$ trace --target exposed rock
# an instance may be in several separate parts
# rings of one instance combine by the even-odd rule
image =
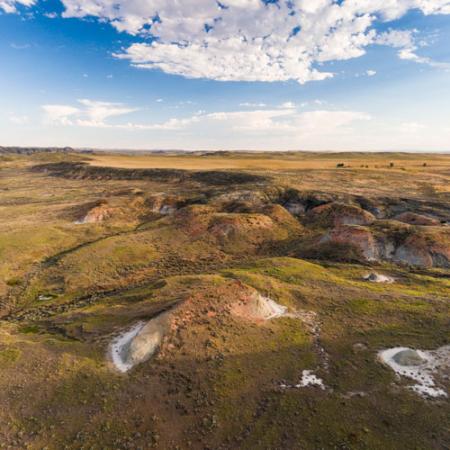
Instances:
[[[369,225],[374,222],[375,218],[372,214],[356,206],[333,202],[313,208],[307,214],[307,220],[318,226],[329,227],[336,227],[346,225]]]
[[[390,283],[394,282],[394,278],[384,275],[378,274],[374,272],[372,272],[364,277],[364,280],[371,282],[380,283]]]
[[[376,240],[370,230],[364,227],[356,226],[342,226],[332,230],[320,239],[320,243],[333,242],[351,245],[355,247],[360,253],[363,258],[368,261],[376,261],[379,257],[379,251]]]
[[[393,219],[398,221],[412,225],[425,226],[440,226],[440,221],[434,218],[424,215],[414,213],[410,212],[404,212],[394,217]]]
[[[183,200],[179,197],[162,194],[156,194],[146,199],[145,203],[152,213],[164,215],[172,214],[183,204]]]
[[[406,347],[398,347],[392,348],[379,352],[378,356],[381,361],[395,371],[396,375],[406,377],[417,382],[409,388],[415,392],[425,398],[444,397],[448,396],[447,392],[436,385],[435,375],[441,380],[448,378],[448,372],[450,368],[450,344],[433,351],[414,350]]]
[[[131,342],[126,357],[125,361],[133,365],[141,363],[150,358],[156,351],[161,344],[163,338],[168,329],[170,316],[171,312],[166,312],[149,321],[141,330]]]
[[[117,369],[122,372],[126,372],[138,364],[144,362],[153,356],[160,346],[165,335],[169,328],[171,311],[163,313],[146,323],[139,323],[115,339],[111,346],[111,353],[112,359]]]
[[[287,312],[287,307],[278,304],[270,298],[263,296],[256,292],[251,295],[241,298],[239,302],[235,303],[232,307],[231,312],[237,316],[253,320],[265,321],[284,316]]]
[[[102,202],[91,209],[83,216],[79,219],[75,221],[76,224],[99,223],[105,221],[113,216],[116,210],[115,208],[109,207],[106,202]]]
[[[306,211],[305,207],[302,203],[293,201],[289,201],[284,204],[283,203],[283,207],[293,215],[296,216],[303,215]]]
[[[400,351],[393,356],[393,360],[398,364],[402,366],[418,366],[425,363],[426,359],[421,356],[417,351],[410,349],[406,349]]]
[[[405,242],[397,248],[393,257],[394,261],[412,266],[415,266],[423,268],[431,268],[433,265],[433,261],[427,241],[423,237],[416,235],[412,235],[407,238]]]

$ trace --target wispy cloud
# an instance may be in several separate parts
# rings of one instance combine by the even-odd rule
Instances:
[[[120,103],[116,103],[97,101],[86,99],[80,99],[77,103],[81,106],[63,105],[54,105],[56,104],[43,105],[42,108],[45,113],[45,123],[56,125],[70,126],[74,125],[88,127],[108,127],[106,120],[112,117],[121,116],[139,110],[136,108],[130,108]]]
[[[17,50],[23,50],[27,49],[31,47],[31,45],[27,43],[23,44],[12,43],[11,42],[10,47]]]
[[[296,107],[296,104],[294,102],[290,101],[285,101],[287,102],[283,102],[280,106],[279,104],[279,108],[284,109],[292,109]]]
[[[292,102],[287,102],[275,109],[260,109],[207,113],[200,111],[188,117],[175,117],[159,123],[142,123],[128,122],[111,124],[106,120],[111,117],[124,115],[137,110],[118,103],[101,102],[83,99],[78,101],[79,107],[68,105],[44,105],[43,109],[46,115],[46,123],[67,126],[91,127],[155,131],[179,131],[197,133],[199,128],[203,129],[214,130],[218,133],[228,131],[260,136],[269,133],[274,134],[278,133],[285,136],[324,134],[342,129],[357,121],[370,120],[370,116],[366,113],[351,111],[338,111],[322,110],[299,112]]]
[[[264,108],[267,106],[266,103],[260,102],[244,102],[239,104],[240,107],[251,108]]]
[[[10,122],[16,125],[24,125],[28,123],[29,123],[29,117],[26,115],[16,115],[14,114],[9,117]]]
[[[398,57],[403,60],[408,60],[416,63],[429,65],[431,67],[444,70],[450,70],[450,62],[440,62],[428,57],[418,55],[417,53],[420,47],[424,47],[428,44],[424,41],[417,43],[415,38],[416,30],[390,30],[379,35],[376,40],[376,43],[380,45],[386,45],[398,49]],[[449,10],[448,12],[450,15],[450,5],[448,5]]]

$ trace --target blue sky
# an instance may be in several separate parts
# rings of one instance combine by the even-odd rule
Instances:
[[[446,0],[354,0],[350,1],[310,0],[264,2],[260,0],[186,0],[181,8],[175,0],[0,0],[0,145],[23,145],[145,149],[161,148],[210,149],[405,150],[450,151],[450,2]]]

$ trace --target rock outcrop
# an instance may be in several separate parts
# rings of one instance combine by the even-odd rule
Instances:
[[[171,311],[167,311],[162,313],[156,317],[145,323],[140,322],[127,331],[118,336],[113,342],[111,346],[111,356],[114,364],[117,369],[122,372],[126,372],[151,358],[161,346],[163,339],[170,327]]]
[[[373,272],[364,277],[364,280],[367,281],[375,283],[393,283],[395,280],[391,277]]]

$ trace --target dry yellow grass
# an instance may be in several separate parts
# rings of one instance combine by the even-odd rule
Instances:
[[[206,156],[194,155],[156,155],[116,154],[106,153],[93,155],[90,164],[97,166],[110,167],[118,167],[134,169],[143,168],[164,168],[194,170],[238,169],[249,170],[284,170],[307,169],[326,169],[335,168],[338,162],[342,162],[354,168],[360,168],[367,165],[373,169],[377,164],[379,168],[389,166],[390,161],[394,162],[394,168],[403,167],[408,169],[424,171],[437,168],[441,169],[450,168],[450,155],[410,154],[388,154],[384,153],[374,154],[361,153],[360,155],[353,153],[311,154],[299,153],[298,155],[282,153],[278,156],[271,153],[266,156],[260,152],[253,155],[234,153],[227,155],[210,155]],[[423,163],[427,163],[427,167],[423,167]]]

